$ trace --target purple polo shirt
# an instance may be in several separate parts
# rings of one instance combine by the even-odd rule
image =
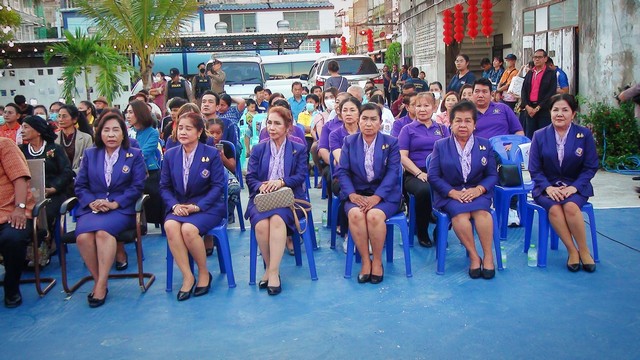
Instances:
[[[337,118],[332,119],[324,124],[322,130],[320,137],[318,141],[318,149],[324,149],[329,150],[329,137],[332,131],[338,128],[342,127],[343,123],[341,119]]]
[[[436,141],[450,136],[449,128],[433,121],[429,128],[416,120],[402,128],[398,137],[399,150],[409,150],[409,159],[424,172],[426,172],[426,157],[432,153]]]
[[[485,113],[478,112],[478,118],[476,124],[476,128],[474,132],[475,136],[489,139],[494,136],[515,134],[518,131],[523,131],[522,126],[515,114],[506,104],[491,102]]]
[[[391,131],[391,136],[396,137],[396,139],[399,135],[403,127],[413,122],[413,118],[412,120],[408,114],[406,116],[399,118],[398,119],[394,121],[392,130]]]
[[[331,152],[332,152],[337,149],[341,149],[344,143],[344,139],[348,136],[350,135],[350,134],[344,126],[341,126],[341,127],[332,131],[330,135],[329,136],[329,148]]]

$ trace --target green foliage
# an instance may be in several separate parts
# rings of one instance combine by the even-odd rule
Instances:
[[[89,88],[88,77],[92,67],[97,67],[96,86],[98,93],[105,96],[110,103],[120,94],[123,84],[117,75],[123,70],[131,72],[133,69],[129,63],[129,59],[119,53],[111,47],[103,44],[101,35],[85,35],[77,28],[75,35],[65,30],[64,35],[67,41],[48,47],[44,54],[44,60],[47,64],[55,55],[63,58],[64,67],[62,77],[64,81],[63,88],[63,96],[67,102],[70,102],[74,95],[77,95],[76,84],[77,77],[83,75],[87,92],[87,100],[91,101]]]
[[[385,64],[391,69],[394,64],[399,66],[400,64],[401,47],[400,43],[396,42],[392,42],[387,48],[387,50],[385,54]]]
[[[20,26],[21,22],[21,18],[19,14],[15,11],[8,11],[5,5],[0,12],[0,44],[10,40],[14,38],[13,30],[6,33],[2,30],[7,26],[14,28]]]
[[[597,149],[600,158],[604,158],[603,166],[608,169],[618,169],[622,167],[631,167],[635,165],[629,157],[639,153],[639,142],[640,136],[637,122],[634,116],[634,106],[632,102],[623,103],[618,107],[613,106],[600,102],[588,103],[589,113],[578,115],[582,122],[592,130],[596,141]]]
[[[199,4],[197,0],[78,0],[75,5],[80,8],[80,12],[94,22],[101,33],[114,45],[119,49],[129,50],[140,59],[140,72],[145,88],[149,88],[151,84],[151,74],[153,65],[151,58],[157,51],[161,45],[178,38],[181,29],[187,29],[191,22],[196,17]]]

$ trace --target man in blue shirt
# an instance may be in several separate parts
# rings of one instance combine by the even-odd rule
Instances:
[[[492,84],[492,91],[496,91],[501,78],[504,72],[503,62],[504,63],[503,57],[498,56],[493,57],[492,67],[493,66],[489,73],[489,77],[488,77]]]
[[[566,73],[559,67],[554,65],[554,63],[551,57],[548,57],[546,64],[550,69],[556,72],[557,78],[557,93],[560,94],[569,92],[569,86],[568,77]]]
[[[254,95],[258,113],[263,113],[267,111],[269,106],[268,100],[267,102],[266,99],[266,94],[263,87],[259,85],[254,88]]]
[[[419,70],[417,67],[413,67],[410,71],[411,74],[411,78],[406,81],[406,84],[413,84],[415,88],[416,93],[428,91],[429,87],[428,83],[423,80],[419,78]]]
[[[297,121],[298,116],[301,112],[305,110],[306,104],[306,96],[302,96],[302,86],[301,82],[297,81],[292,83],[292,90],[293,96],[288,99],[290,105],[294,123]]]

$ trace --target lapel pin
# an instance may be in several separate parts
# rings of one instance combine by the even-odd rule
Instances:
[[[578,133],[576,136],[576,138],[584,138],[584,134],[582,133]]]
[[[122,172],[126,174],[127,173],[129,173],[130,169],[126,164],[124,167],[123,165]]]
[[[583,153],[583,149],[581,148],[577,148],[575,152],[576,156],[581,157]]]
[[[481,163],[484,167],[485,166],[487,165],[487,161],[486,157],[483,156],[481,159]]]
[[[486,147],[482,145],[480,145],[479,148],[479,150],[485,151],[486,149]],[[487,160],[483,158],[485,161]]]
[[[205,169],[201,172],[201,176],[204,178],[208,178],[210,174],[210,172],[206,169]]]
[[[125,157],[128,158],[134,157],[133,156],[133,154],[131,153],[127,153]]]

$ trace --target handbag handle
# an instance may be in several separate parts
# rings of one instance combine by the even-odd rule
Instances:
[[[307,212],[312,210],[312,206],[308,201],[297,199],[295,199],[294,203],[291,207],[292,212],[295,220],[296,229],[300,235],[304,234],[307,230],[308,226],[308,221],[306,221],[306,225],[303,231],[301,229],[298,216],[296,210],[300,210],[303,212],[305,220],[308,220],[308,216]]]

